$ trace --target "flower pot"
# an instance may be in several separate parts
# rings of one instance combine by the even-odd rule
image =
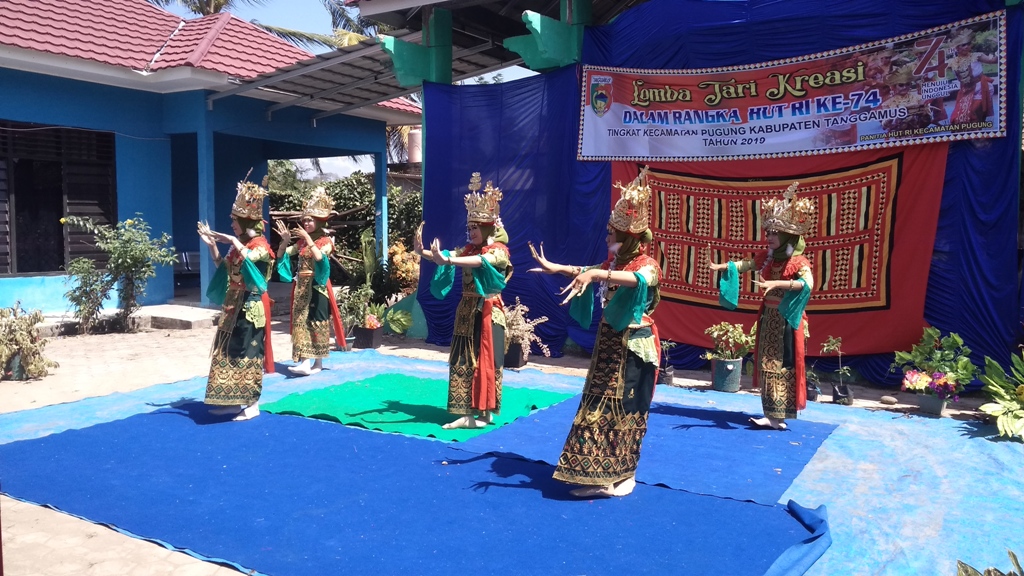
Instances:
[[[820,394],[820,388],[814,383],[810,381],[807,381],[806,388],[806,398],[808,402],[817,402]]]
[[[8,364],[4,369],[3,374],[0,374],[0,376],[7,377],[12,380],[28,380],[28,377],[21,359],[21,352],[17,352],[9,359]]]
[[[662,385],[672,385],[674,376],[674,367],[671,365],[667,365],[667,366],[660,368],[658,374],[657,384]]]
[[[742,359],[730,359],[726,360],[718,359],[712,359],[712,389],[717,391],[728,392],[738,392],[740,388],[740,379],[742,370]]]
[[[929,394],[918,395],[918,404],[921,413],[938,416],[941,417],[947,403],[947,400],[940,400],[937,396]]]
[[[370,329],[359,326],[355,326],[352,330],[354,337],[353,347],[358,348],[376,348],[381,346],[383,331],[383,327]]]
[[[527,363],[526,354],[522,344],[517,342],[514,342],[509,344],[504,357],[504,362],[503,366],[506,368],[515,369],[523,367]]]

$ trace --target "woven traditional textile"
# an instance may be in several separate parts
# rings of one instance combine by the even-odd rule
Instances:
[[[895,189],[900,169],[900,158],[893,156],[868,165],[816,176],[801,176],[799,194],[817,206],[817,221],[805,236],[807,257],[811,261],[815,280],[808,311],[883,308],[889,305],[890,241],[893,234]],[[665,272],[662,284],[662,299],[716,306],[718,294],[714,276],[706,265],[709,243],[713,260],[741,259],[765,248],[760,206],[763,200],[780,195],[792,182],[792,178],[742,182],[686,176],[651,170],[649,179],[653,192],[652,231],[656,238],[653,254]],[[757,310],[761,299],[750,276],[745,276],[738,303],[741,309]]]
[[[814,223],[804,237],[815,284],[807,308],[810,330],[807,351],[817,351],[828,335],[842,336],[844,354],[871,354],[900,349],[919,339],[945,169],[946,144],[823,156],[730,162],[680,163],[655,163],[650,165],[652,247],[649,253],[662,267],[661,302],[654,316],[663,338],[706,348],[712,346],[703,329],[722,321],[741,323],[749,329],[762,300],[753,283],[757,274],[742,275],[738,310],[728,312],[718,305],[717,276],[707,268],[708,253],[715,262],[748,258],[764,253],[767,247],[763,232],[762,201],[779,197],[795,181],[800,182],[798,196],[814,203]],[[630,181],[643,167],[635,163],[615,162],[612,169],[612,180]]]

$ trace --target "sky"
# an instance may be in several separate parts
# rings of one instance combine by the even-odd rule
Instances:
[[[320,0],[271,0],[262,5],[254,5],[241,1],[231,12],[236,16],[247,21],[254,21],[275,26],[328,35],[332,33],[330,15]],[[325,172],[333,173],[341,177],[347,176],[358,169],[364,172],[374,172],[374,166],[371,157],[339,157],[321,159],[321,164]],[[536,74],[530,70],[520,67],[514,67],[500,71],[503,81],[510,81]],[[167,10],[184,18],[192,18],[197,17],[176,3]],[[315,48],[303,47],[315,53],[327,52],[328,48]],[[308,167],[309,162],[299,162],[300,165]],[[494,74],[488,74],[487,79],[493,78]],[[475,83],[475,79],[467,82]]]

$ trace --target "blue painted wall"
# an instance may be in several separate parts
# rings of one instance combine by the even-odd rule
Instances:
[[[205,92],[197,91],[162,95],[0,68],[0,85],[6,88],[0,102],[0,119],[5,120],[116,132],[117,216],[120,221],[141,213],[156,234],[171,233],[178,251],[198,251],[208,259],[195,234],[195,222],[205,213],[218,230],[230,230],[229,216],[237,182],[252,168],[251,181],[260,182],[266,173],[268,159],[319,157],[386,153],[385,123],[341,115],[320,120],[314,128],[310,117],[318,112],[301,108],[281,110],[268,120],[265,113],[268,102],[237,96],[216,101],[212,111],[207,109]],[[63,276],[0,277],[0,306],[8,306],[20,298],[24,304],[53,313],[67,309],[62,297],[67,288]],[[173,297],[173,269],[165,266],[150,280],[144,304],[163,303]],[[203,266],[204,280],[213,272],[208,260]]]
[[[0,307],[11,307],[20,300],[21,307],[26,310],[41,310],[47,314],[57,314],[65,312],[67,308],[63,295],[70,288],[65,282],[66,276],[60,275],[48,275],[44,276],[29,276],[7,277],[0,279]]]
[[[6,87],[0,102],[0,119],[115,132],[118,219],[123,220],[141,212],[157,234],[171,231],[170,174],[170,139],[162,130],[161,95],[5,69],[0,69],[0,86]],[[34,307],[51,312],[67,310],[63,295],[67,288],[61,275],[40,277],[0,277],[0,306],[19,299],[24,303],[35,301]],[[173,296],[172,270],[166,267],[150,282],[144,303],[163,302]]]

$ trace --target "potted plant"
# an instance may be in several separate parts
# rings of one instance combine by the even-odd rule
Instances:
[[[368,304],[361,323],[353,327],[354,342],[352,347],[359,348],[377,348],[381,345],[383,333],[383,324],[380,319],[383,317],[386,310],[385,306],[381,304]]]
[[[0,380],[6,379],[21,380],[46,376],[50,367],[57,367],[56,363],[46,358],[43,353],[47,340],[40,337],[36,325],[43,321],[43,314],[37,310],[27,314],[20,309],[20,302],[9,308],[0,308]]]
[[[535,327],[549,319],[545,316],[530,320],[527,315],[529,308],[522,303],[517,296],[515,304],[505,307],[505,335],[507,346],[505,354],[504,367],[515,369],[520,368],[526,364],[531,347],[531,343],[535,343],[546,358],[551,356],[548,346],[535,334]]]
[[[821,350],[822,354],[836,354],[838,359],[838,368],[834,371],[838,376],[839,384],[832,383],[832,402],[836,404],[845,405],[852,405],[853,401],[848,385],[843,382],[843,377],[850,378],[851,376],[850,367],[842,365],[842,356],[843,354],[841,349],[842,341],[841,337],[834,337],[830,335],[822,345]]]
[[[752,350],[755,344],[756,322],[748,335],[741,324],[731,324],[727,322],[721,322],[706,329],[704,333],[712,338],[712,349],[703,356],[712,362],[712,389],[717,391],[732,392],[739,392],[742,363],[743,358]]]
[[[668,362],[668,355],[667,351],[676,346],[678,343],[668,340],[660,340],[661,355],[660,358],[657,384],[672,385],[674,376],[674,366]]]
[[[336,291],[336,300],[341,318],[346,332],[346,350],[354,345],[356,328],[365,325],[370,299],[374,294],[368,283],[356,286],[346,286]]]
[[[890,367],[890,371],[902,369],[904,376],[901,389],[919,394],[919,406],[922,412],[940,416],[949,400],[958,401],[960,392],[964,390],[964,384],[973,380],[978,373],[978,369],[970,360],[971,351],[956,333],[951,333],[942,339],[938,328],[928,327],[924,331],[921,341],[908,352],[899,351],[895,352],[895,361]]]

